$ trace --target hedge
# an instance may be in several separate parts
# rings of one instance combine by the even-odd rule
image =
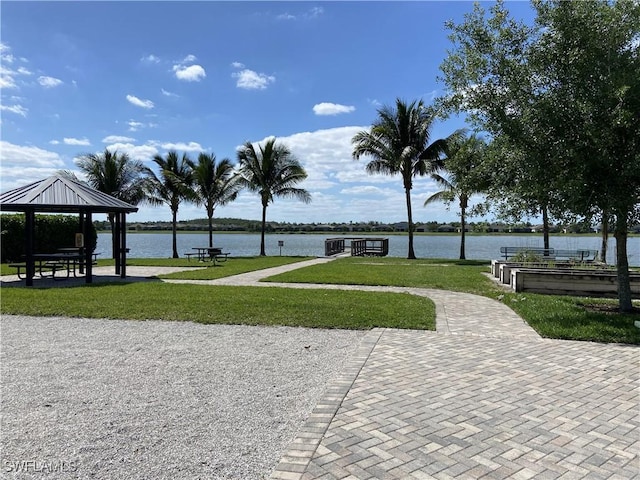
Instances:
[[[35,215],[34,251],[38,253],[54,253],[60,248],[70,247],[75,245],[75,234],[80,232],[78,216],[64,215]],[[25,214],[1,214],[0,219],[1,238],[0,245],[0,259],[1,263],[20,261],[25,253]],[[85,246],[94,252],[97,242],[97,231],[92,223],[89,234],[84,240]]]

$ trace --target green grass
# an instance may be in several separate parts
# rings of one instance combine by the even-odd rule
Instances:
[[[324,328],[367,329],[375,327],[422,329],[435,330],[435,306],[431,300],[407,294],[305,289],[211,286],[143,282],[119,284],[94,284],[89,286],[41,289],[37,288],[5,288],[2,292],[2,313],[44,316],[59,316],[148,320],[190,321],[208,324],[222,323],[226,324],[277,325]]]
[[[640,320],[640,314],[623,314],[615,312],[606,312],[594,311],[589,305],[606,305],[615,309],[618,300],[610,300],[564,296],[558,296],[522,293],[507,293],[500,299],[526,320],[528,324],[542,336],[548,338],[616,343],[640,344],[640,330],[634,326],[634,320]],[[640,307],[640,303],[635,301],[636,307]]]
[[[269,277],[266,281],[281,282],[314,283],[368,285],[384,285],[410,287],[432,288],[472,293],[490,296],[499,291],[494,283],[482,273],[488,272],[488,261],[428,259],[410,260],[389,257],[375,258],[350,257],[340,259],[324,264],[316,265]]]
[[[187,320],[206,323],[228,323],[301,326],[335,328],[370,328],[375,326],[395,328],[435,328],[433,303],[426,299],[402,294],[344,291],[186,285],[151,283],[100,285],[47,289],[3,288],[1,309],[4,314],[58,315],[142,319]],[[267,281],[338,284],[382,285],[444,289],[472,293],[501,300],[520,315],[543,337],[616,343],[640,344],[640,330],[634,326],[634,320],[640,320],[640,315],[599,312],[585,306],[595,304],[616,306],[617,300],[587,299],[578,297],[507,293],[483,274],[489,271],[488,262],[433,259],[410,260],[386,257],[382,258],[346,258],[270,277]],[[211,279],[304,260],[304,257],[240,257],[201,270],[171,274],[166,277],[189,279]],[[198,262],[181,259],[128,259],[128,265],[183,266],[198,266]],[[102,259],[98,265],[113,264],[111,260]]]

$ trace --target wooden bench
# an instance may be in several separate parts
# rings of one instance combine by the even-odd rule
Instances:
[[[187,258],[189,262],[192,256],[196,256],[198,255],[197,253],[187,252],[183,254],[185,255],[183,256],[187,257]]]

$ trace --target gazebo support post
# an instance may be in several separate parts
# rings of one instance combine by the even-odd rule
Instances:
[[[85,215],[81,214],[84,217],[83,228],[82,230],[85,241],[85,245],[82,251],[84,253],[85,275],[85,282],[88,284],[92,283],[93,280],[92,275],[92,250],[87,246],[86,242],[90,235],[92,222],[92,215],[90,210],[87,210]]]
[[[84,211],[80,211],[79,214],[79,224],[78,231],[82,233],[85,240],[85,243],[87,238],[86,233]],[[84,273],[84,268],[85,262],[80,262],[79,267],[79,273],[82,274]],[[86,247],[82,247],[84,248],[79,248],[79,254],[82,255],[82,253],[86,251]]]
[[[29,209],[25,211],[25,244],[26,266],[26,286],[33,286],[33,279],[35,275],[35,261],[33,257],[34,251],[34,246],[35,214],[34,210]]]
[[[126,255],[127,251],[126,244],[126,212],[121,212],[117,214],[121,217],[120,220],[120,233],[121,235],[119,243],[120,247],[121,262],[120,263],[120,277],[124,279],[126,276]]]
[[[115,213],[114,231],[112,233],[114,251],[115,269],[115,274],[120,276],[121,268],[121,255],[120,251],[121,247],[120,240],[121,242],[121,217],[119,213]]]

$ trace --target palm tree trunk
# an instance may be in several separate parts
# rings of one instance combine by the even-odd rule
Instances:
[[[627,313],[633,310],[627,254],[627,238],[628,234],[627,217],[626,212],[622,215],[617,211],[615,226],[614,236],[616,240],[616,250],[617,272],[618,290],[619,308],[621,312]]]
[[[208,218],[209,241],[209,248],[213,248],[213,230],[212,215],[209,215]]]
[[[412,211],[410,193],[410,188],[405,186],[406,202],[407,206],[408,222],[408,259],[416,259],[415,253],[414,253],[413,232]]]
[[[266,213],[267,205],[263,204],[262,215],[261,237],[260,252],[260,256],[266,256],[265,245],[265,241],[266,219]]]
[[[466,219],[466,209],[463,205],[461,208],[461,235],[460,254],[459,258],[462,260],[466,259],[465,250],[465,241]]]
[[[176,209],[172,209],[172,238],[173,258],[179,258],[179,256],[177,250],[177,211]]]

